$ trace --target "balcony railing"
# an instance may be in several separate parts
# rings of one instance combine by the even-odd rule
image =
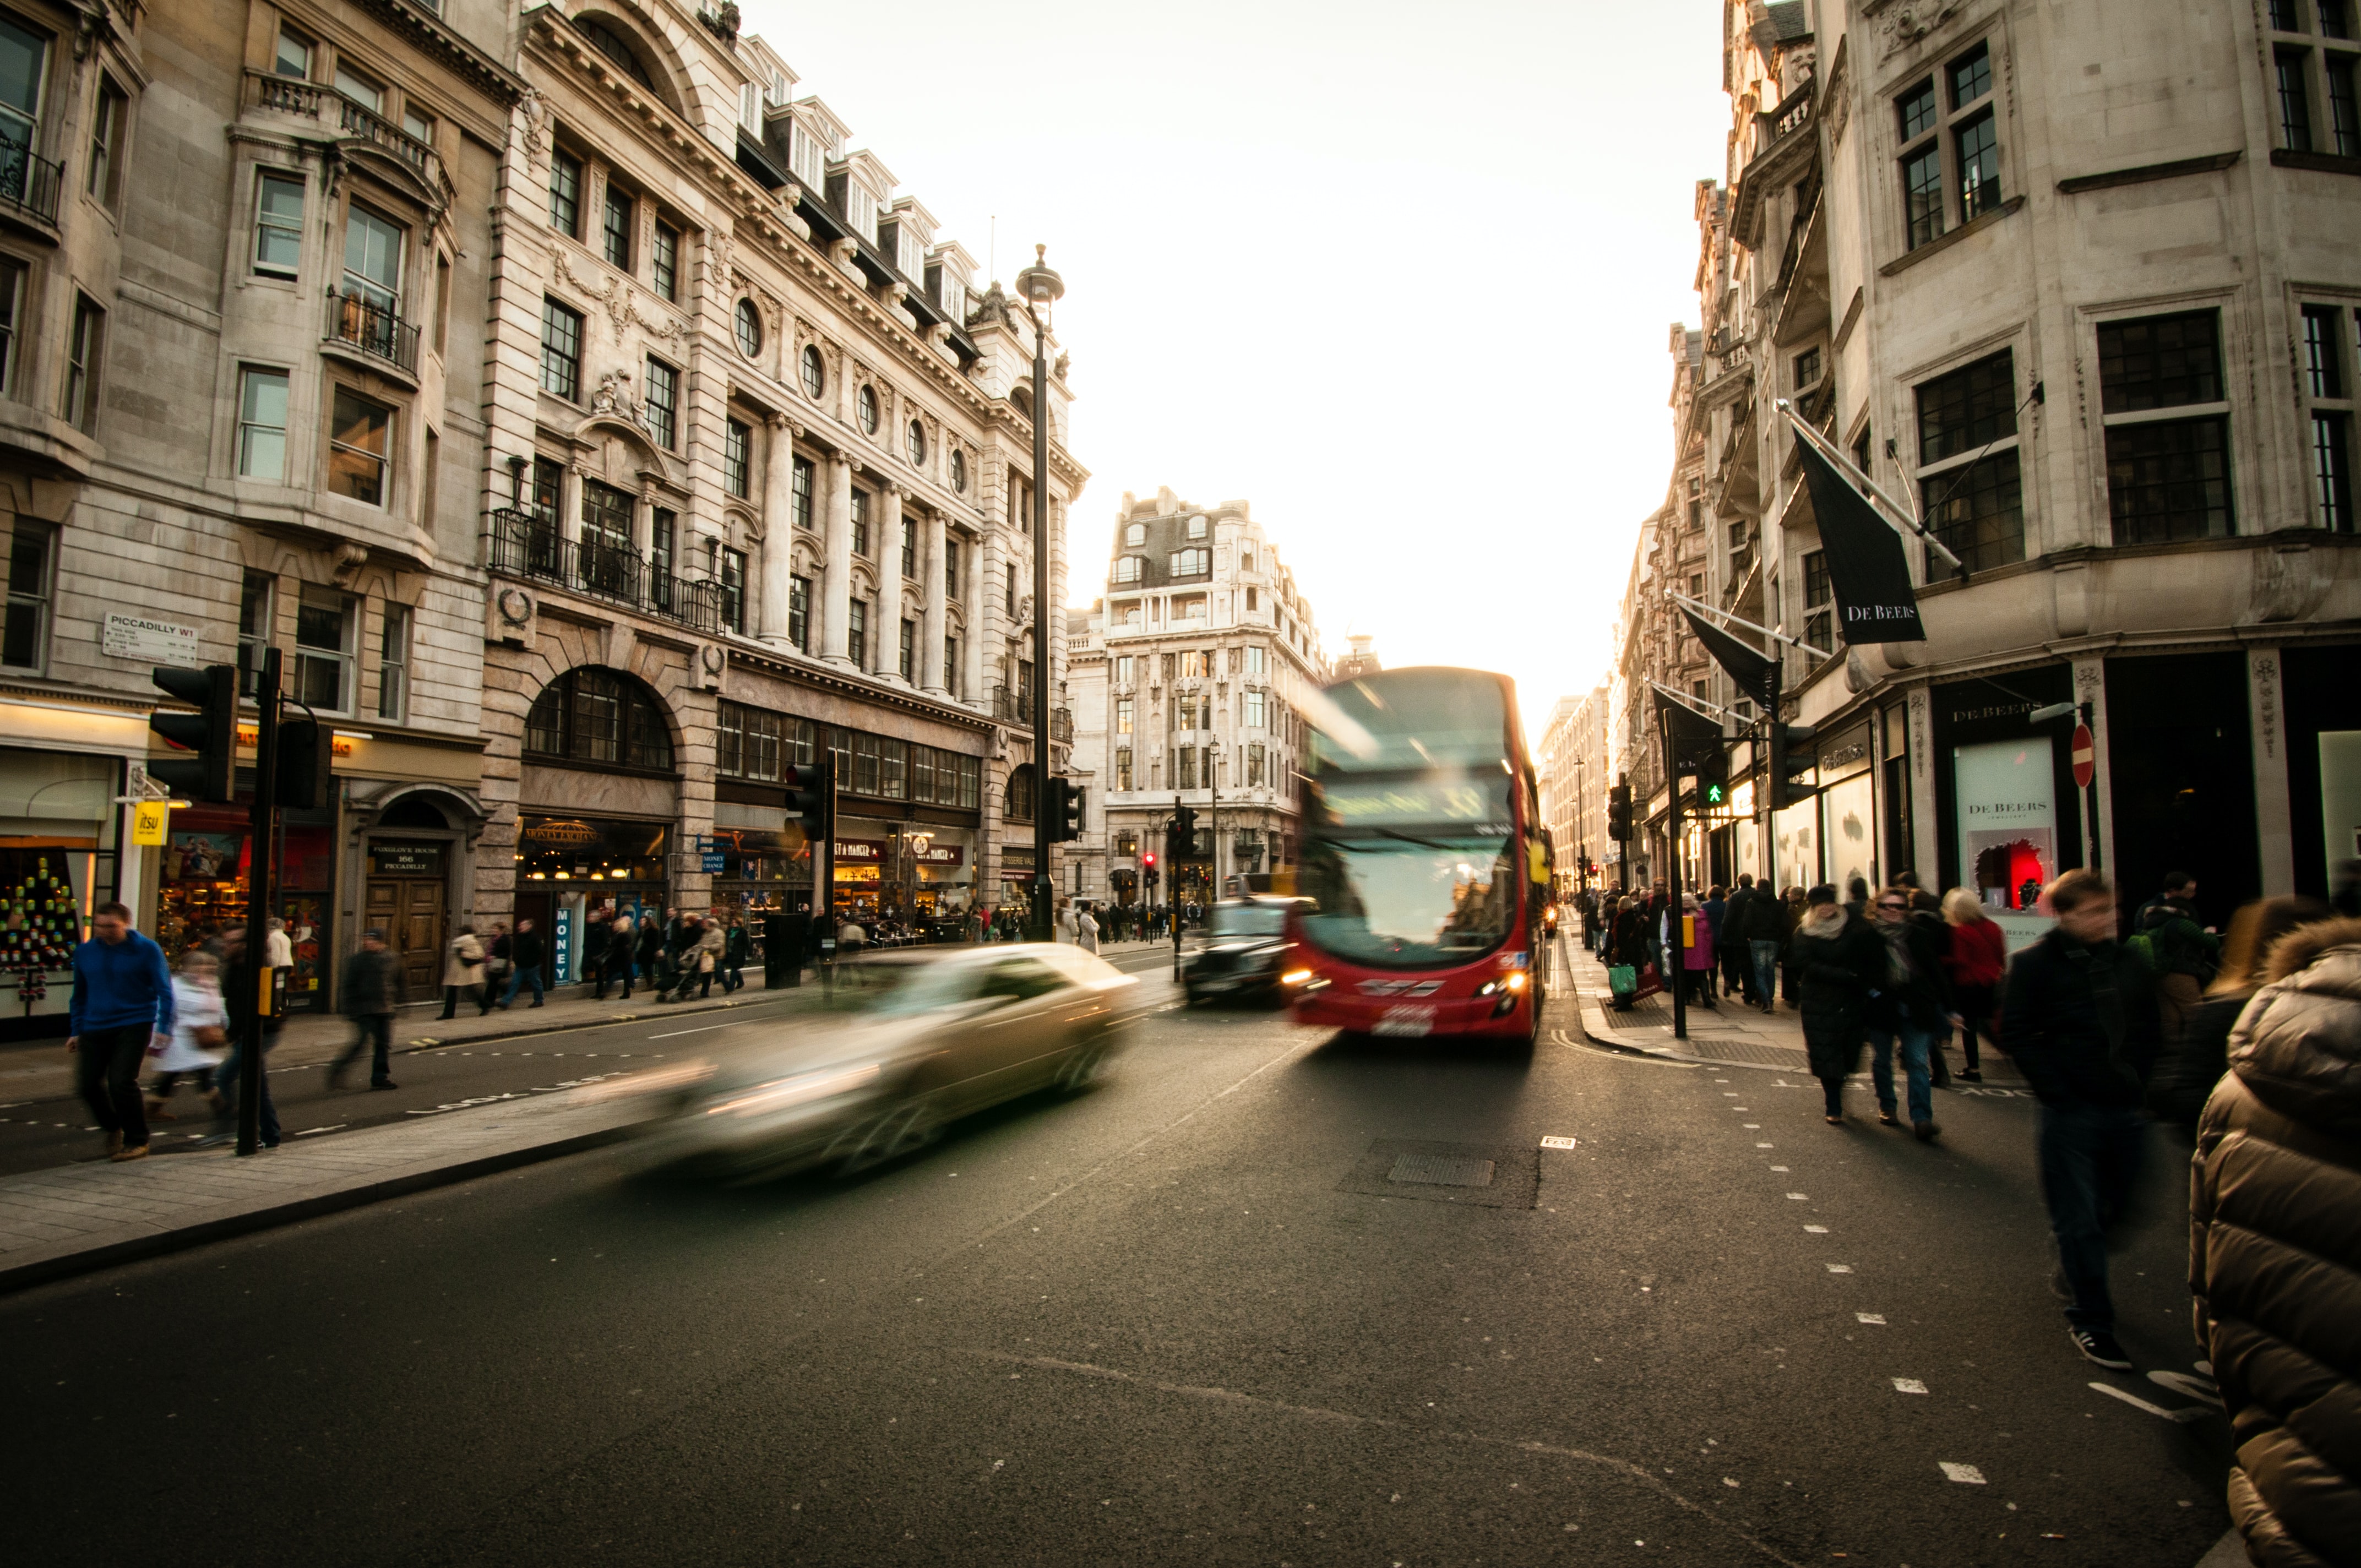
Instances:
[[[407,132],[363,104],[313,82],[250,69],[246,73],[247,104],[317,121],[341,137],[367,141],[406,164],[430,185],[441,190],[447,200],[456,198],[456,191],[433,146]]]
[[[367,355],[391,363],[406,372],[415,374],[421,328],[403,321],[395,311],[362,294],[331,294],[327,333],[332,340],[354,345]]]
[[[63,170],[60,164],[40,158],[27,146],[0,140],[0,204],[54,226],[57,222]]]
[[[663,570],[628,550],[581,543],[565,537],[556,521],[527,511],[503,509],[491,514],[489,569],[495,573],[555,585],[566,590],[718,635],[728,629],[725,585],[715,581],[687,581]]]
[[[995,685],[992,689],[991,698],[993,717],[999,721],[1030,726],[1032,722],[1032,707],[1030,691],[1023,688],[1014,691],[1005,685]]]

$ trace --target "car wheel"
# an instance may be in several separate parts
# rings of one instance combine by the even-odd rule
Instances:
[[[1103,1076],[1109,1053],[1107,1046],[1102,1042],[1090,1042],[1073,1050],[1060,1066],[1055,1079],[1056,1089],[1064,1093],[1078,1093],[1091,1087]]]
[[[836,1167],[839,1176],[851,1177],[916,1153],[936,1142],[941,1136],[942,1124],[931,1095],[925,1095],[890,1107],[870,1120],[857,1125],[839,1145],[842,1151]]]

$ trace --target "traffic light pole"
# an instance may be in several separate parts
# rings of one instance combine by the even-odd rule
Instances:
[[[1686,1027],[1685,991],[1686,942],[1683,910],[1682,863],[1681,759],[1675,749],[1675,733],[1668,709],[1660,696],[1658,712],[1668,790],[1668,901],[1665,916],[1670,974],[1664,978],[1673,995],[1674,1037],[1686,1042]]]
[[[273,646],[265,651],[255,694],[258,715],[256,772],[249,827],[247,892],[243,959],[232,983],[245,986],[249,1003],[240,1032],[236,1155],[255,1155],[259,1146],[260,1112],[265,1073],[262,1047],[265,1021],[272,1007],[272,972],[269,959],[269,920],[273,897],[271,855],[280,725],[280,651]]]
[[[1167,902],[1173,939],[1173,979],[1177,983],[1181,978],[1181,906],[1178,899],[1181,850],[1177,836],[1183,808],[1181,796],[1176,792],[1173,827],[1168,833],[1167,861],[1169,867]],[[1193,856],[1193,837],[1186,851]]]
[[[1036,811],[1028,934],[1032,941],[1054,941],[1054,882],[1049,865],[1056,827],[1049,820],[1047,782],[1052,770],[1052,743],[1049,707],[1051,670],[1049,482],[1049,422],[1052,407],[1046,356],[1046,326],[1036,314],[1033,374],[1033,527],[1034,664],[1032,688]]]
[[[1777,780],[1784,760],[1780,755],[1780,719],[1783,687],[1784,651],[1774,648],[1768,678],[1768,704],[1762,729],[1763,740],[1757,751],[1770,754],[1757,797],[1764,808],[1762,839],[1763,848],[1764,883],[1777,897],[1776,820],[1783,791]]]

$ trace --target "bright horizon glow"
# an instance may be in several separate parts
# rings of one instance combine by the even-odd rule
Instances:
[[[1557,696],[1587,692],[1603,675],[1639,521],[1663,503],[1671,466],[1669,323],[1695,321],[1695,181],[1721,176],[1729,107],[1719,89],[1719,4],[1279,4],[1217,0],[1183,11],[1055,3],[1016,29],[983,27],[971,6],[910,0],[881,32],[875,13],[745,0],[744,31],[763,36],[869,148],[1005,287],[1042,244],[1068,286],[1055,325],[1072,363],[1072,452],[1094,477],[1073,505],[1069,602],[1101,597],[1121,494],[1170,488],[1198,505],[1246,499],[1310,600],[1331,658],[1362,631],[1386,665],[1455,664],[1510,674],[1533,741]]]

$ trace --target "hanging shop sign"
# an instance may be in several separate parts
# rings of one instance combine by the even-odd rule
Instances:
[[[137,802],[134,808],[133,842],[140,846],[159,847],[166,844],[170,816],[169,803],[161,801]]]

